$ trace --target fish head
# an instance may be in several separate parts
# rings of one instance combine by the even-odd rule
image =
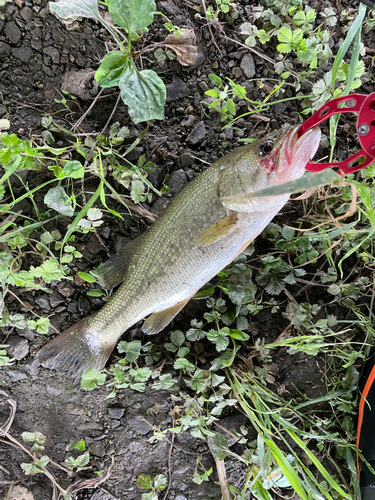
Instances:
[[[258,197],[251,197],[252,194],[267,188],[282,184],[302,177],[307,163],[314,155],[319,145],[321,133],[319,127],[313,127],[299,138],[299,126],[284,125],[279,129],[251,144],[235,151],[229,163],[230,167],[222,177],[219,189],[219,194],[227,209],[250,212],[261,212],[265,210],[275,210],[289,199],[289,194]]]
[[[299,138],[299,132],[300,126],[291,127],[289,124],[284,126],[254,143],[254,149],[253,153],[258,158],[259,170],[265,179],[264,183],[270,186],[280,184],[297,179],[303,175],[307,163],[314,155],[319,145],[321,134],[319,127],[312,128]]]

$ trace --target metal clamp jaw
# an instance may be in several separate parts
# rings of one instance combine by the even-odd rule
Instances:
[[[347,113],[351,112],[358,113],[357,128],[358,138],[362,149],[344,161],[333,163],[317,163],[309,162],[306,166],[306,170],[313,172],[320,172],[326,168],[335,167],[339,168],[344,174],[352,173],[366,167],[375,161],[375,92],[367,96],[363,94],[354,94],[337,98],[328,102],[312,115],[306,122],[301,125],[299,132],[299,137],[303,135],[309,129],[321,123],[330,117],[336,114]]]

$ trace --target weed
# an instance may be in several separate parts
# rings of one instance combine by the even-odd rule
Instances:
[[[1,212],[8,216],[1,228],[2,233],[0,240],[6,244],[6,251],[0,252],[0,277],[2,285],[1,295],[2,301],[0,323],[2,327],[30,328],[41,334],[48,334],[49,324],[48,318],[28,319],[22,314],[8,314],[3,309],[3,302],[11,287],[22,287],[30,290],[37,289],[48,291],[47,285],[56,280],[69,279],[70,270],[68,266],[83,256],[74,244],[75,238],[74,232],[88,233],[97,229],[103,222],[103,211],[93,205],[99,197],[106,210],[120,217],[122,216],[107,206],[104,186],[108,187],[120,203],[126,204],[104,177],[103,156],[114,176],[124,186],[130,190],[130,194],[135,202],[150,200],[155,189],[147,179],[147,175],[155,169],[155,165],[143,156],[139,158],[137,166],[127,162],[124,167],[121,155],[115,150],[129,133],[127,127],[122,127],[116,122],[111,126],[108,137],[98,135],[97,142],[93,143],[87,139],[83,147],[78,139],[73,147],[86,158],[93,145],[92,156],[94,173],[99,177],[99,188],[77,214],[78,201],[74,193],[74,181],[84,179],[85,169],[80,161],[67,159],[66,155],[70,153],[69,148],[55,148],[49,145],[39,146],[33,141],[19,139],[16,134],[2,133],[0,140],[0,158],[5,172],[0,181],[0,197],[5,198],[7,186],[10,194],[0,208]],[[30,190],[19,174],[26,170],[40,170],[46,167],[53,174],[52,178]],[[12,210],[27,197],[33,203],[38,222],[22,215],[24,224],[17,227],[15,221],[20,215]],[[56,229],[49,231],[44,230],[46,224],[63,216],[74,217],[64,237]],[[48,133],[45,139],[47,143],[53,144],[52,131],[59,130],[50,116],[44,123]],[[40,190],[45,190],[44,200],[45,212],[41,213],[34,200],[34,194]],[[13,180],[18,180],[24,188],[24,194],[16,197],[12,188]],[[40,265],[31,265],[28,270],[21,269],[25,256],[33,257]],[[102,296],[103,292],[99,290],[91,290],[87,293],[92,296]],[[48,187],[52,183],[58,184],[53,187]],[[131,150],[136,142],[126,150]]]
[[[167,480],[165,476],[161,474],[158,475],[153,478],[149,475],[145,474],[140,474],[137,478],[137,484],[139,489],[144,490],[151,490],[147,493],[142,493],[142,500],[158,500],[158,496],[157,492],[162,491],[166,488],[167,484]]]
[[[96,1],[92,1],[84,6],[80,0],[64,0],[59,2],[50,2],[50,10],[63,19],[73,19],[78,16],[95,19],[103,25],[113,37],[118,46],[118,50],[112,50],[106,54],[95,74],[95,79],[102,88],[120,87],[122,101],[128,106],[129,115],[135,123],[157,119],[162,120],[164,116],[164,106],[166,98],[166,91],[164,83],[153,70],[138,70],[134,62],[132,42],[139,40],[142,34],[148,31],[147,27],[151,24],[156,13],[156,5],[154,0],[143,0],[141,10],[136,0],[130,0],[126,2],[119,0],[112,0],[104,3],[108,8],[109,13],[116,26],[110,25],[100,14],[98,5]],[[168,22],[165,27],[177,38],[182,34],[181,29]],[[123,31],[127,32],[126,37],[122,36]]]
[[[259,45],[269,45],[275,36],[278,41],[277,50],[279,54],[274,65],[274,72],[284,80],[294,76],[295,81],[294,86],[296,91],[300,90],[302,83],[309,82],[310,76],[316,81],[311,84],[312,89],[311,96],[304,96],[301,113],[305,115],[316,110],[330,99],[344,95],[357,88],[366,80],[363,61],[359,61],[359,50],[360,30],[366,7],[361,8],[359,19],[355,20],[350,28],[345,42],[335,58],[332,71],[326,71],[324,77],[317,80],[314,71],[318,68],[325,68],[334,56],[331,50],[331,34],[329,30],[335,27],[337,20],[336,14],[329,8],[325,8],[319,13],[307,6],[303,7],[301,1],[281,2],[270,0],[267,4],[267,10],[262,6],[253,7],[253,16],[255,24],[248,22],[242,23],[239,28],[240,34],[246,36],[245,43],[251,48]],[[230,81],[230,87],[222,85],[222,80],[213,74],[210,78],[217,87],[205,93],[216,100],[207,104],[221,113],[221,121],[226,122],[235,118],[237,110],[233,97],[245,100],[257,108],[249,113],[245,113],[242,117],[252,113],[259,112],[269,98],[262,102],[252,102],[246,98],[246,89]],[[355,36],[356,43],[350,64],[342,60]],[[286,56],[294,53],[297,57],[296,62],[304,68],[299,72],[293,71],[293,66],[291,62]],[[218,17],[212,8],[206,12],[212,13],[213,18]],[[278,94],[280,87],[278,87],[272,92]],[[334,117],[336,125],[338,117]],[[331,125],[331,134],[334,133]],[[337,81],[338,87],[334,88]],[[335,140],[331,137],[331,143]],[[320,24],[316,23],[321,20]]]
[[[40,456],[44,450],[44,445],[46,441],[46,437],[38,431],[34,432],[22,432],[22,440],[27,443],[32,443],[31,449],[26,448],[5,430],[3,430],[2,435],[3,437],[2,441],[29,455],[33,461],[28,463],[22,463],[21,467],[26,475],[44,474],[51,482],[54,490],[53,497],[58,498],[62,497],[66,500],[71,500],[71,496],[72,492],[89,487],[95,487],[95,484],[100,484],[103,474],[102,470],[96,472],[98,479],[90,480],[90,484],[85,480],[80,480],[67,489],[62,488],[51,473],[47,466],[58,468],[60,471],[64,471],[70,477],[74,475],[73,468],[77,472],[87,470],[90,459],[90,455],[87,451],[83,454],[76,457],[70,456],[65,461],[68,466],[68,469],[58,464],[45,455]],[[67,453],[76,450],[81,451],[85,451],[86,446],[84,440],[69,444],[66,448]],[[14,420],[16,404],[14,400],[7,400],[11,406],[12,410],[9,420],[9,428]]]
[[[221,113],[221,122],[233,121],[236,114],[236,107],[234,101],[235,98],[243,99],[250,104],[256,106],[254,110],[244,114],[241,117],[261,112],[266,110],[265,105],[265,101],[253,101],[247,98],[245,87],[236,83],[228,78],[229,85],[224,85],[222,79],[215,74],[208,75],[210,79],[216,86],[215,88],[204,92],[206,96],[213,98],[213,102],[204,102],[208,107]],[[272,96],[268,96],[266,100],[267,100]]]
[[[7,355],[7,351],[5,349],[1,349],[9,346],[7,345],[0,345],[0,367],[10,365],[12,361],[10,359]]]

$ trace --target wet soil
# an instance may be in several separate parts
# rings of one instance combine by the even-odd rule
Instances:
[[[170,393],[148,389],[142,394],[125,388],[112,399],[106,399],[108,388],[86,392],[72,387],[67,375],[34,368],[30,361],[46,339],[28,330],[14,329],[6,341],[13,342],[21,360],[16,366],[0,370],[0,424],[6,423],[11,410],[8,400],[14,400],[18,406],[10,432],[18,441],[23,431],[40,431],[46,436],[45,454],[61,465],[67,456],[65,448],[68,443],[84,439],[92,458],[93,470],[110,471],[108,479],[97,488],[77,493],[79,499],[104,500],[116,499],[139,500],[142,494],[135,482],[140,473],[164,474],[170,482],[166,498],[163,492],[158,497],[172,500],[221,499],[216,470],[208,481],[198,485],[192,481],[198,456],[207,471],[215,463],[205,442],[186,433],[160,441],[150,439],[154,432],[174,425],[173,413],[174,403]],[[158,214],[175,194],[216,158],[240,145],[239,138],[260,136],[268,128],[275,129],[285,122],[298,123],[297,106],[294,101],[275,106],[267,115],[267,121],[254,117],[238,122],[238,130],[223,130],[218,113],[209,113],[199,104],[205,99],[204,91],[211,87],[208,77],[209,72],[232,78],[245,86],[253,100],[265,98],[267,91],[254,85],[252,78],[272,77],[271,64],[260,57],[248,58],[249,51],[220,35],[220,26],[215,33],[216,46],[207,27],[195,10],[201,2],[160,1],[157,7],[177,25],[193,28],[199,41],[200,57],[195,67],[184,67],[174,60],[158,66],[152,56],[145,56],[142,63],[157,70],[167,84],[166,120],[152,122],[146,136],[130,155],[135,161],[142,153],[157,164],[157,171],[149,177],[155,186],[160,189],[167,173],[172,193],[143,206]],[[42,117],[51,113],[62,127],[69,129],[89,107],[98,92],[92,77],[110,42],[106,31],[90,20],[76,21],[69,29],[49,12],[46,1],[7,1],[0,11],[0,117],[9,117],[12,132],[23,138],[38,138],[42,132]],[[51,282],[52,293],[29,291],[21,293],[22,302],[30,304],[36,314],[48,316],[56,329],[62,330],[101,307],[103,299],[86,296],[90,286],[77,277],[77,271],[89,271],[133,238],[144,232],[151,223],[147,218],[125,214],[121,223],[108,216],[97,234],[81,235],[76,242],[84,257],[72,263],[74,281]],[[295,395],[301,392],[313,398],[325,393],[324,360],[303,355],[287,356],[281,350],[274,359],[272,388]],[[19,464],[28,460],[23,452],[4,444],[0,441],[0,498],[23,498],[26,490],[13,497],[11,490],[22,485],[37,500],[52,499],[51,482],[43,475],[25,476]],[[77,129],[83,136],[103,130],[114,109],[118,96],[117,89],[106,89]],[[248,327],[254,341],[261,336],[266,342],[275,340],[289,323],[280,316],[262,313]],[[129,119],[125,105],[120,100],[111,119],[131,128],[129,140],[136,138],[144,128],[143,124],[135,126]],[[188,328],[190,319],[203,314],[203,301],[192,301],[176,319],[174,325]],[[228,482],[240,488],[246,477],[245,468],[229,460],[227,466]],[[157,17],[144,43],[162,41],[166,35],[162,21]],[[69,89],[72,94],[79,88],[79,98],[74,100],[61,93],[78,71],[81,76],[91,75],[86,84],[77,84],[77,78]],[[43,170],[26,174],[24,180],[30,188],[45,181],[51,173]],[[300,215],[298,205],[289,203],[275,222],[294,220]],[[64,471],[51,467],[55,477],[64,488],[75,482]],[[244,422],[240,414],[234,412],[224,426],[238,429]],[[57,148],[69,144],[70,137],[62,132],[53,132]],[[247,18],[250,1],[244,0],[237,5],[243,22]],[[28,200],[15,208],[33,216],[35,210]],[[11,313],[20,312],[19,302],[11,297],[6,305]],[[162,332],[152,341],[161,344],[168,338],[168,332]],[[270,242],[260,239],[256,246],[259,251],[266,249]],[[95,185],[95,179],[88,179],[85,188],[90,192]],[[128,338],[142,338],[140,331],[135,328]],[[36,204],[43,205],[43,193],[35,197]],[[54,225],[56,229],[67,227],[63,219]],[[294,91],[289,85],[284,96],[291,97]],[[244,42],[228,30],[228,37]],[[348,144],[345,139],[344,155],[348,155]],[[122,210],[113,200],[110,207]],[[94,477],[89,470],[80,476]],[[58,102],[67,97],[67,105]]]

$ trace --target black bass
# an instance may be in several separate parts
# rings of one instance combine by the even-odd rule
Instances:
[[[130,243],[113,262],[113,271],[109,265],[104,266],[103,281],[111,283],[124,279],[123,283],[106,305],[96,314],[83,319],[58,336],[39,351],[37,358],[44,367],[69,370],[77,380],[87,368],[102,369],[122,334],[137,322],[147,317],[143,325],[143,331],[148,334],[156,334],[169,324],[174,317],[206,282],[212,278],[242,252],[269,223],[289,199],[289,194],[246,199],[235,196],[256,191],[303,177],[305,164],[312,158],[318,147],[320,139],[320,129],[314,128],[298,138],[299,127],[286,126],[253,143],[239,148],[220,159],[193,180],[174,199],[155,223],[145,234]]]

